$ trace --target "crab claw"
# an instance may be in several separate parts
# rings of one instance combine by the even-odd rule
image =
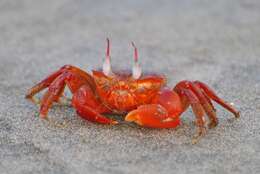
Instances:
[[[159,104],[151,104],[147,105],[143,105],[137,108],[137,109],[130,112],[129,112],[125,118],[125,121],[132,122],[134,122],[141,126],[153,128],[172,128],[176,127],[180,124],[180,120],[179,117],[171,117],[168,115],[168,111],[162,106]]]

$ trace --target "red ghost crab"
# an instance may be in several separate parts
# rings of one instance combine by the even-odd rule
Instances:
[[[206,134],[205,119],[205,114],[209,119],[208,127],[212,128],[218,125],[218,119],[216,114],[216,110],[213,105],[212,100],[219,104],[234,114],[238,119],[239,113],[233,106],[217,96],[213,90],[204,83],[199,81],[189,81],[185,80],[180,82],[172,89],[167,87],[166,76],[159,74],[147,74],[143,73],[138,62],[138,54],[137,49],[133,42],[134,52],[134,64],[132,69],[132,73],[120,72],[113,72],[111,68],[110,59],[110,46],[108,38],[107,40],[106,56],[102,70],[93,70],[92,75],[72,65],[66,65],[50,75],[32,88],[26,93],[26,98],[36,103],[34,95],[46,88],[49,88],[40,101],[40,118],[47,118],[48,111],[54,102],[59,102],[65,87],[67,85],[73,95],[71,104],[82,118],[92,122],[104,124],[118,124],[119,122],[104,116],[104,114],[118,114],[125,115],[125,122],[134,122],[141,126],[153,128],[174,128],[180,125],[180,116],[190,105],[196,118],[196,123],[198,130],[195,139]]]

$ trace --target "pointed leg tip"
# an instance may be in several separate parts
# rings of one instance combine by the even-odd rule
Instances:
[[[218,124],[219,123],[218,120],[214,120],[216,121],[211,121],[208,125],[209,130],[210,129],[215,128]]]
[[[33,104],[38,105],[40,104],[40,100],[37,98],[33,97],[29,95],[26,95],[25,98],[26,99],[32,102]]]
[[[198,143],[200,139],[200,137],[194,137],[191,142],[192,145],[194,145]]]
[[[42,119],[49,120],[46,114],[42,114],[42,113],[38,116]]]
[[[206,128],[204,127],[200,127],[199,126],[198,131],[195,135],[192,140],[192,144],[197,144],[200,140],[200,139],[206,135]]]
[[[239,111],[235,113],[235,117],[238,118],[240,118],[240,112]]]

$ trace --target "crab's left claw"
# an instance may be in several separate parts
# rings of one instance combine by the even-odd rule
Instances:
[[[172,128],[176,127],[180,124],[180,120],[179,117],[175,117],[169,116],[168,112],[164,107],[159,104],[149,104],[147,105],[143,105],[137,108],[137,109],[130,112],[129,112],[125,118],[125,121],[138,123],[137,124],[145,127],[156,128]]]

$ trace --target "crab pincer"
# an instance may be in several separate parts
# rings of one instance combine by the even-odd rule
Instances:
[[[181,104],[179,96],[168,88],[162,88],[154,98],[151,104],[142,105],[137,108],[137,109],[130,112],[129,112],[125,118],[126,121],[132,121],[142,126],[153,128],[172,128],[177,127],[180,123],[180,118],[179,118],[182,111],[181,108]]]

